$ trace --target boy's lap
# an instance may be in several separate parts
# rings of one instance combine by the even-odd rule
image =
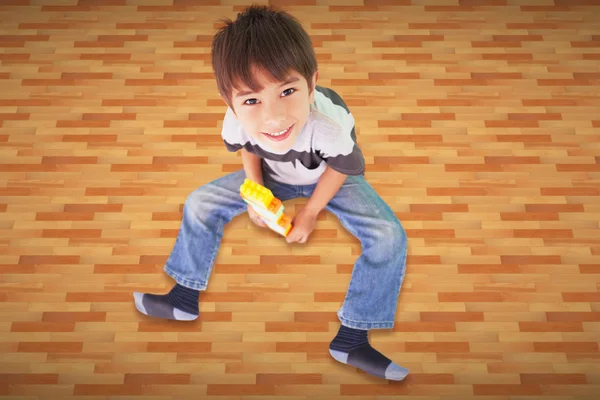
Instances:
[[[387,219],[393,217],[393,213],[387,204],[367,181],[363,175],[357,176],[348,176],[345,181],[330,202],[327,208],[333,207],[337,212],[367,214]],[[246,178],[245,170],[241,169],[217,178],[197,188],[190,197],[197,197],[204,201],[208,198],[213,202],[221,202],[239,208],[245,208],[246,204],[240,196],[239,189]],[[282,201],[290,200],[300,197],[300,193],[297,187],[280,182],[264,173],[263,178],[263,185],[271,190],[274,196]]]
[[[246,178],[245,170],[241,169],[240,170],[226,174],[203,185],[195,189],[196,194],[209,194],[221,197],[230,201],[233,200],[238,201],[244,204],[243,200],[240,195],[240,187]],[[263,183],[265,187],[272,191],[273,195],[277,198],[283,201],[292,199],[298,197],[297,193],[292,186],[277,181],[263,173]]]

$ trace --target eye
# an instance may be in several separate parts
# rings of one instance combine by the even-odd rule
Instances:
[[[250,106],[258,104],[258,100],[254,98],[252,98],[244,101],[243,104],[246,105]],[[282,97],[287,97],[295,92],[297,90],[294,88],[288,88],[281,93],[285,95]]]

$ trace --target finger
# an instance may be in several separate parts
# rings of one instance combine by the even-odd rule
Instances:
[[[302,243],[301,239],[305,238],[305,235],[299,232],[295,232],[288,237],[288,243],[295,242],[297,242]]]
[[[288,237],[286,239],[288,243],[292,243],[297,241],[297,236],[292,234],[293,235],[288,235]]]

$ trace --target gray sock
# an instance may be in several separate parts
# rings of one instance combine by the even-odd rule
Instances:
[[[166,319],[186,321],[195,320],[198,316],[199,312],[198,307],[198,301],[199,291],[176,284],[168,294],[161,295],[145,293],[134,292],[134,296],[136,307],[139,311],[146,315],[159,318]]]
[[[339,362],[353,366],[373,376],[390,380],[401,381],[409,374],[409,370],[394,363],[371,346],[368,339],[368,331],[346,327],[342,324],[338,333],[334,339],[330,344],[329,351],[332,357]]]

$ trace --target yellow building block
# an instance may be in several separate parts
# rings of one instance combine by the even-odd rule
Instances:
[[[291,218],[283,213],[284,207],[281,201],[275,197],[269,189],[249,179],[245,179],[244,183],[240,187],[240,195],[246,202],[252,206],[256,213],[260,215],[263,220],[268,227],[286,237],[292,227],[291,222]]]
[[[274,197],[271,191],[265,187],[249,179],[245,179],[244,183],[241,185],[240,190],[241,195],[251,201],[261,205],[265,207],[265,208],[269,208]]]

